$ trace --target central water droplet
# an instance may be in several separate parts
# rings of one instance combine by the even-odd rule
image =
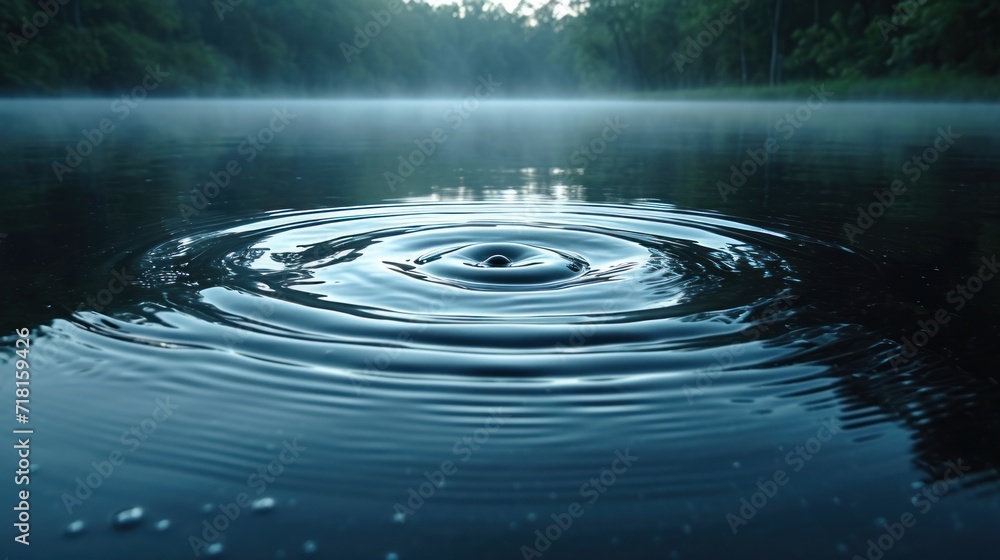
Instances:
[[[442,247],[411,260],[412,265],[386,262],[399,271],[418,279],[458,285],[475,290],[527,290],[551,288],[557,283],[571,281],[586,275],[590,266],[582,257],[543,246],[516,242],[480,242]]]
[[[490,257],[481,263],[480,262],[481,266],[492,267],[506,267],[511,265],[512,263],[511,259],[503,255],[498,254]]]

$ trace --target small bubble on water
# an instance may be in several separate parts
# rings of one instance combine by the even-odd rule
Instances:
[[[387,553],[386,560],[399,560],[399,555],[394,552]]]
[[[393,521],[396,523],[401,524],[405,524],[406,516],[406,514],[402,512],[396,512],[393,516]]]
[[[682,526],[682,530],[686,535],[690,535],[693,533],[693,529],[691,525],[686,524]]]
[[[112,519],[114,528],[121,530],[131,529],[137,526],[141,523],[144,513],[144,509],[138,506],[122,510],[114,514]]]
[[[741,463],[738,461],[736,461],[732,463],[733,468],[736,469],[740,469],[741,467]]]
[[[317,551],[317,544],[312,540],[307,540],[303,545],[303,551],[308,554],[311,554]]]
[[[848,552],[848,548],[844,543],[840,543],[836,546],[836,550],[841,554],[847,554]]]
[[[911,488],[916,490],[921,488],[924,486],[923,482],[919,481],[915,481],[910,484]]]
[[[163,519],[156,522],[155,529],[158,531],[166,531],[171,525],[171,521],[168,519]]]
[[[881,527],[887,523],[887,522],[886,518],[882,517],[878,517],[874,520],[874,524],[878,527]]]
[[[205,553],[209,556],[218,556],[222,554],[224,550],[224,546],[220,543],[212,543],[205,549]]]
[[[72,522],[67,525],[66,530],[67,535],[74,536],[81,534],[85,529],[85,523],[81,520],[77,520]]]
[[[201,511],[204,513],[209,513],[213,511],[214,509],[214,505],[210,503],[206,503],[201,506]]]
[[[527,519],[529,522],[533,522],[537,520],[538,517],[536,513],[532,512],[531,512],[527,514]]]
[[[256,513],[260,514],[270,512],[274,510],[276,506],[276,501],[270,497],[264,497],[253,500],[251,504],[251,510]]]

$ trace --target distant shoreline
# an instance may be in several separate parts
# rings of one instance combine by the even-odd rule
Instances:
[[[940,74],[915,77],[847,80],[819,80],[784,84],[773,87],[757,85],[744,87],[731,86],[632,92],[580,92],[560,94],[548,92],[507,97],[497,96],[496,101],[729,101],[790,101],[799,100],[809,96],[812,88],[822,86],[833,93],[833,102],[963,102],[1000,103],[1000,78]],[[217,94],[201,95],[195,92],[171,92],[155,98],[161,100],[251,101],[258,100],[347,101],[440,100],[445,101],[460,98],[460,94],[368,95],[355,92],[315,93],[294,92],[286,93],[261,91],[252,94],[236,95]],[[122,95],[104,92],[50,93],[36,95],[2,92],[0,100],[55,100],[85,99],[99,100],[118,97]]]
[[[775,86],[722,87],[670,90],[658,92],[644,92],[628,96],[640,99],[673,100],[794,100],[809,96],[812,87],[823,85],[835,94],[835,101],[871,101],[928,102],[932,101],[949,102],[975,101],[982,102],[1000,102],[1000,78],[993,78],[940,74],[915,77],[848,80],[818,80],[810,82],[800,82]]]

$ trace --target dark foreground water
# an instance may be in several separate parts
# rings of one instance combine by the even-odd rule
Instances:
[[[6,428],[31,430],[29,480],[17,477],[17,438],[8,432],[3,447],[4,553],[12,558],[319,558],[388,560],[562,558],[996,558],[1000,401],[996,359],[1000,286],[993,283],[1000,240],[1000,109],[987,105],[596,103],[486,101],[455,112],[452,102],[146,101],[128,109],[106,102],[3,102],[0,170],[5,186],[0,215],[3,314],[0,365]],[[29,422],[15,420],[15,372],[30,369]],[[30,490],[30,547],[14,542],[20,490]],[[30,342],[27,365],[16,354],[20,328]]]

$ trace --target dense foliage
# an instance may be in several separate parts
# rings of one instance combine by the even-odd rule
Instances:
[[[559,1],[532,10],[526,3],[512,13],[486,0],[465,1],[464,8],[379,0],[0,0],[0,18],[7,42],[0,56],[0,89],[10,94],[115,92],[139,85],[150,64],[170,73],[161,90],[176,94],[403,95],[467,91],[475,87],[477,76],[491,74],[504,84],[505,94],[652,91],[694,87],[775,85],[791,81],[850,80],[917,75],[932,80],[945,76],[995,77],[1000,71],[1000,5],[994,0],[636,0],[572,0],[569,15]]]

